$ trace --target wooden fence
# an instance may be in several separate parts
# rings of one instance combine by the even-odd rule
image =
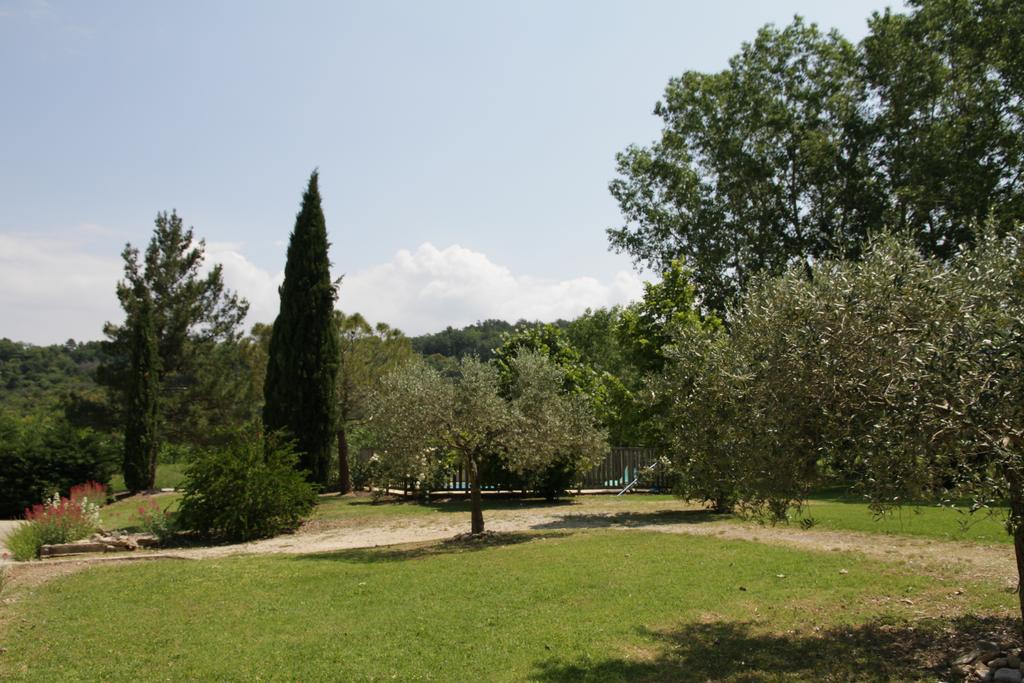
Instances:
[[[669,474],[661,464],[651,468],[658,460],[658,451],[653,448],[631,447],[616,447],[597,465],[583,475],[573,488],[580,490],[621,490],[641,474],[638,488],[666,490],[671,487]],[[448,492],[464,492],[469,490],[469,478],[464,466],[460,465],[454,470],[438,485],[431,487],[431,491]],[[515,483],[490,480],[484,477],[480,488],[489,491],[520,491]],[[388,487],[408,491],[417,489],[416,481],[389,482]],[[364,463],[372,456],[371,449],[361,449],[357,457]]]

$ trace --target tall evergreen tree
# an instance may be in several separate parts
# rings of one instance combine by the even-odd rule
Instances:
[[[205,241],[195,239],[193,229],[187,228],[176,212],[158,212],[150,241],[143,253],[129,243],[123,251],[124,279],[117,284],[117,296],[128,320],[139,307],[143,291],[149,299],[159,360],[160,416],[163,437],[173,442],[204,443],[212,432],[209,415],[225,416],[221,394],[230,395],[234,404],[238,393],[225,385],[211,370],[212,359],[223,356],[238,339],[240,327],[248,311],[248,303],[226,288],[220,264],[215,264],[204,273]],[[103,348],[105,358],[97,370],[97,381],[109,391],[108,409],[110,421],[127,424],[128,396],[131,389],[131,326],[106,323],[104,331],[108,339]],[[237,424],[248,416],[232,416]]]
[[[336,422],[335,384],[338,369],[339,339],[333,313],[337,292],[330,275],[327,234],[318,185],[318,172],[314,171],[310,178],[288,247],[284,281],[280,289],[280,309],[272,330],[264,393],[263,423],[267,431],[281,430],[296,441],[301,467],[307,470],[312,481],[326,483]]]
[[[135,307],[128,315],[127,326],[130,346],[124,451],[123,473],[127,488],[133,492],[153,488],[159,447],[158,428],[158,408],[160,360],[156,335],[153,302],[147,289],[140,284],[135,287]]]

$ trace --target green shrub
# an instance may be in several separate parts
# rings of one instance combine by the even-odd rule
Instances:
[[[9,549],[14,559],[20,561],[27,561],[37,558],[43,542],[38,527],[31,523],[22,523],[4,539],[4,545]]]
[[[72,487],[72,498],[63,498],[55,493],[52,498],[44,503],[35,505],[30,509],[25,510],[26,521],[20,525],[7,537],[5,544],[11,551],[16,560],[24,561],[37,558],[42,545],[66,543],[84,538],[99,529],[100,521],[98,500],[102,500],[102,487],[93,481],[83,485]]]
[[[176,521],[166,509],[162,508],[156,500],[151,498],[144,504],[139,506],[136,517],[139,526],[146,532],[153,535],[160,543],[165,543],[175,536],[177,528]]]
[[[270,536],[295,527],[311,512],[316,501],[316,489],[306,481],[304,474],[296,468],[298,457],[292,446],[274,438],[265,441],[256,429],[248,428],[239,432],[229,444],[197,454],[187,468],[183,496],[177,521],[180,529],[194,531],[203,536],[233,541],[241,541]]]
[[[72,485],[87,481],[107,483],[118,466],[121,456],[116,442],[106,436],[88,428],[77,429],[64,419],[19,418],[0,414],[0,519],[21,515],[25,509],[42,502],[55,491],[67,496]]]

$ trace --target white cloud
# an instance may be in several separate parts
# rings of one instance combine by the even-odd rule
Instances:
[[[494,262],[484,254],[456,245],[440,249],[426,242],[414,251],[401,250],[388,263],[352,273],[344,278],[340,293],[339,307],[347,311],[359,311],[372,320],[383,320],[413,335],[438,330],[448,325],[461,326],[486,318],[544,320],[574,317],[587,308],[624,303],[642,297],[642,280],[635,273],[624,271],[617,273],[610,282],[604,283],[592,277],[554,280],[514,274],[506,267]]]
[[[60,239],[23,237],[0,234],[0,336],[40,344],[61,342],[69,338],[84,340],[100,338],[104,321],[119,321],[123,318],[115,293],[115,284],[122,274],[121,262],[118,257],[102,258],[86,253],[78,241]]]
[[[256,322],[272,322],[277,315],[279,306],[278,288],[283,281],[283,271],[273,274],[255,265],[241,253],[242,245],[226,243],[208,243],[206,251],[206,265],[221,264],[226,286],[248,300],[250,304],[248,324]]]
[[[461,326],[489,318],[543,320],[574,317],[587,308],[630,302],[642,295],[642,279],[634,272],[620,271],[605,282],[588,276],[557,280],[518,275],[479,252],[455,245],[440,250],[427,242],[412,251],[400,250],[389,262],[347,274],[341,286],[338,308],[350,312],[358,311],[373,321],[385,321],[412,335],[439,330],[448,325]],[[59,342],[68,338],[99,339],[103,322],[123,319],[113,287],[122,274],[120,258],[100,258],[87,253],[79,238],[55,239],[0,234],[0,336],[41,344]],[[272,322],[278,311],[278,288],[283,280],[283,272],[272,273],[253,264],[244,256],[242,244],[208,243],[207,264],[222,263],[226,284],[250,301],[249,322]]]

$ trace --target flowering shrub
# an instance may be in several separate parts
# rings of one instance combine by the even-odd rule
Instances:
[[[100,527],[99,500],[105,500],[105,490],[102,485],[90,482],[72,488],[72,498],[65,498],[56,493],[46,502],[25,510],[25,523],[19,526],[8,538],[6,543],[19,561],[36,558],[42,545],[64,543],[84,538]],[[96,501],[89,499],[92,495]],[[99,490],[104,492],[101,497]]]
[[[104,485],[94,481],[88,481],[88,482],[71,487],[69,494],[70,501],[80,503],[87,501],[98,506],[106,503],[107,499],[107,491]]]
[[[171,518],[167,511],[160,507],[159,503],[153,499],[148,499],[146,504],[139,506],[137,513],[137,518],[141,527],[162,542],[170,538],[175,532]]]
[[[25,511],[25,520],[38,528],[43,544],[64,543],[86,537],[100,526],[99,505],[83,498],[76,501],[68,498],[64,498],[56,493],[45,504],[38,504]]]

